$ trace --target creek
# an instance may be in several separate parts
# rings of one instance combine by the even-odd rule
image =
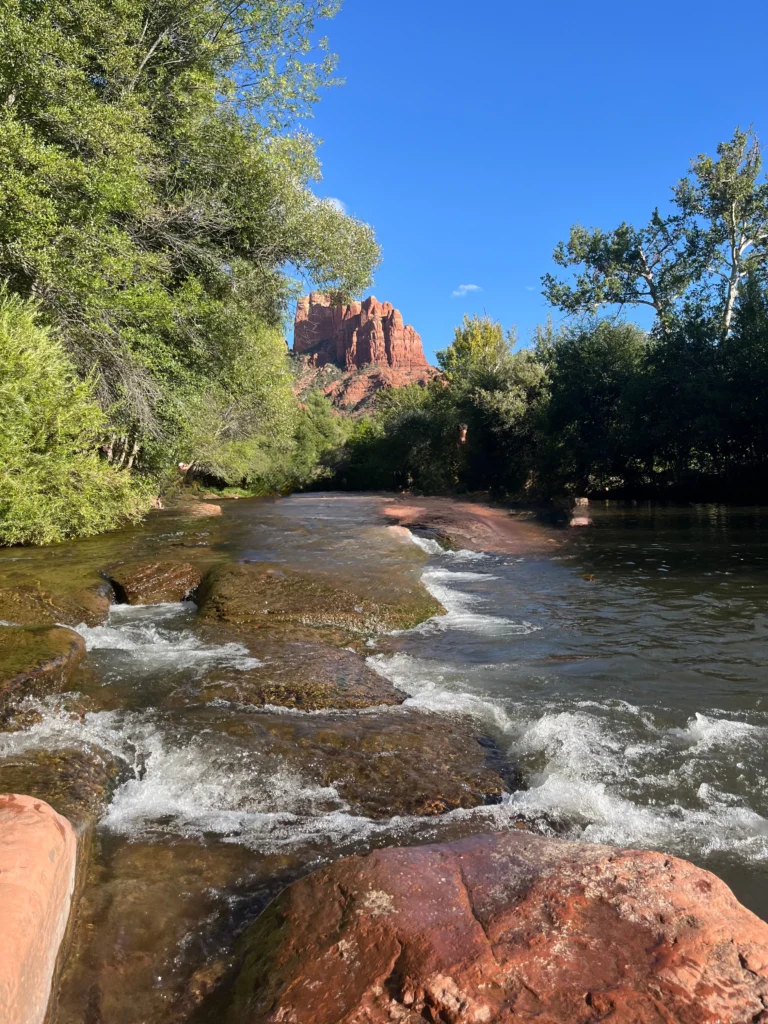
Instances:
[[[231,683],[269,661],[271,649],[199,620],[193,602],[142,607],[113,606],[105,625],[79,626],[89,652],[71,686],[89,702],[87,714],[72,715],[62,694],[43,700],[36,723],[0,737],[0,764],[30,751],[84,749],[108,752],[124,769],[97,827],[69,964],[62,978],[56,1024],[188,1020],[188,993],[216,979],[222,949],[285,883],[332,858],[382,845],[412,843],[520,826],[586,841],[658,849],[688,858],[721,876],[749,908],[768,919],[768,701],[765,681],[768,629],[768,510],[701,505],[682,508],[592,506],[593,527],[579,531],[540,527],[553,542],[547,553],[504,554],[445,549],[428,530],[416,531],[409,543],[383,527],[379,496],[305,495],[227,503],[222,520],[190,523],[157,513],[144,528],[44,551],[0,551],[0,580],[54,573],[77,577],[118,556],[156,556],[173,545],[194,553],[205,567],[225,561],[266,562],[353,583],[359,591],[379,600],[420,579],[447,611],[410,630],[371,637],[364,645],[368,666],[407,695],[399,707],[307,713],[271,705],[254,709],[224,698],[196,699],[210,681]],[[439,740],[440,723],[466,722],[515,768],[501,801],[427,817],[399,813],[367,815],[322,774],[314,747],[287,759],[284,736],[303,736],[301,723],[321,722],[327,735],[363,719],[371,734],[422,713],[430,715]]]

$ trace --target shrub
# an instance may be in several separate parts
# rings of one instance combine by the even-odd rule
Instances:
[[[141,484],[128,472],[110,466],[98,451],[106,427],[105,416],[93,398],[94,379],[79,380],[59,340],[38,321],[35,304],[0,290],[0,544],[46,544],[72,537],[92,535],[140,518],[151,502],[147,483]]]

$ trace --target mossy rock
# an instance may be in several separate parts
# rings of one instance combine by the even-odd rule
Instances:
[[[332,709],[349,710],[382,705],[399,705],[405,700],[405,694],[393,687],[391,683],[368,667],[364,658],[354,652],[319,643],[305,642],[276,642],[260,638],[258,645],[251,644],[254,654],[264,663],[259,667],[245,672],[232,669],[218,669],[214,671],[215,678],[208,678],[173,691],[166,703],[170,706],[186,706],[221,701],[243,706],[258,706],[271,705],[309,711]]]
[[[86,652],[84,640],[79,634],[65,627],[38,627],[26,628],[11,626],[0,626],[0,717],[9,714],[16,703],[27,696],[40,696],[62,690]]]
[[[485,738],[478,737],[469,726],[428,715],[403,713],[394,715],[368,716],[340,723],[315,724],[306,731],[301,722],[289,727],[299,748],[313,748],[313,756],[323,759],[322,784],[334,787],[356,812],[375,818],[386,818],[395,815],[433,816],[452,810],[499,802],[505,789],[505,782],[489,754],[493,748]]]
[[[29,751],[5,760],[0,760],[0,792],[22,793],[44,800],[69,820],[79,833],[93,826],[103,813],[116,786],[128,776],[127,766],[104,751],[94,748],[86,750],[74,749]]]
[[[395,816],[434,816],[459,808],[470,808],[500,801],[503,793],[517,787],[515,767],[504,760],[493,741],[477,734],[470,723],[403,708],[362,715],[276,715],[255,713],[213,715],[214,708],[200,709],[199,728],[235,736],[242,747],[255,749],[278,770],[287,770],[311,785],[334,788],[353,814],[379,819]]]
[[[188,562],[158,561],[123,562],[110,569],[109,578],[115,590],[118,601],[132,605],[146,605],[170,602],[180,602],[190,597],[199,587],[201,580],[200,571]]]
[[[77,625],[81,623],[91,626],[99,625],[106,620],[113,597],[111,588],[106,582],[88,587],[79,588],[67,593],[56,592],[32,584],[10,587],[0,585],[0,621],[20,626]]]
[[[262,629],[279,622],[315,629],[329,628],[354,633],[373,634],[411,628],[444,609],[421,585],[416,585],[398,601],[375,602],[349,589],[337,587],[318,577],[296,572],[288,568],[261,563],[232,565],[213,572],[203,585],[199,598],[202,616],[248,629]]]

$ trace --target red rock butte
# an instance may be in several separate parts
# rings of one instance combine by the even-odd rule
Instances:
[[[373,295],[361,303],[335,304],[324,293],[314,292],[299,301],[296,314],[293,353],[306,357],[310,364],[319,367],[331,363],[347,371],[373,364],[401,371],[426,371],[430,369],[425,357],[420,336],[412,326],[405,325],[401,313],[388,302],[381,303]]]

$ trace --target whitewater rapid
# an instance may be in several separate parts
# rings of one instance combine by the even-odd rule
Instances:
[[[465,551],[445,551],[433,539],[413,536],[413,541],[430,556],[422,580],[446,611],[396,639],[400,650],[372,653],[367,663],[408,695],[403,708],[473,719],[519,767],[523,784],[496,805],[442,815],[441,823],[472,820],[475,830],[504,828],[524,818],[539,830],[593,842],[661,849],[707,863],[712,856],[743,865],[768,866],[768,819],[765,814],[767,725],[705,706],[688,715],[656,698],[641,702],[622,698],[619,679],[613,694],[580,696],[576,687],[558,692],[543,669],[533,676],[523,663],[522,643],[547,646],[550,634],[563,627],[556,615],[536,617],[536,601],[506,610],[500,586],[513,587],[526,560]],[[0,757],[40,748],[65,749],[75,746],[102,750],[121,760],[129,769],[100,822],[104,830],[133,839],[171,834],[192,838],[212,836],[266,853],[315,845],[336,849],[383,840],[396,842],[435,828],[435,821],[400,817],[375,821],[353,813],[338,792],[262,755],[254,745],[226,732],[203,728],[179,712],[154,708],[94,711],[74,716],[59,697],[38,704],[43,720],[22,732],[0,735]],[[79,626],[94,665],[107,681],[125,679],[136,688],[145,679],[195,679],[215,666],[242,673],[263,664],[244,644],[206,641],[197,633],[193,603],[138,608],[113,607],[104,626]],[[273,707],[272,714],[301,714]]]

